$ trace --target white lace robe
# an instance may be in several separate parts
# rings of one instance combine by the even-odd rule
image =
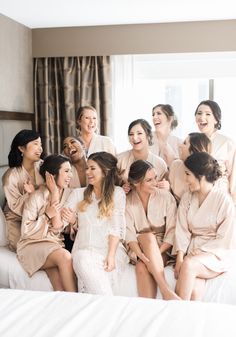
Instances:
[[[92,195],[92,202],[84,212],[78,212],[78,228],[72,252],[73,262],[73,266],[78,279],[78,290],[84,292],[95,294],[105,294],[109,295],[118,293],[122,275],[129,261],[129,260],[121,241],[117,249],[115,258],[116,268],[111,272],[104,271],[104,261],[107,255],[108,249],[108,236],[112,235],[120,238],[121,240],[125,238],[125,230],[126,226],[125,219],[125,211],[126,197],[122,188],[116,186],[114,193],[114,209],[111,218],[98,218],[98,202],[100,201],[95,198],[95,194]],[[72,193],[67,202],[66,206],[77,210],[78,203],[83,200],[85,188],[77,188]]]

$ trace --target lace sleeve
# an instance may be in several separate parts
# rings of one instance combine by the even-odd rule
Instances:
[[[125,214],[126,196],[125,193],[122,188],[118,187],[115,188],[114,197],[114,208],[112,216],[110,222],[111,225],[109,231],[109,235],[113,235],[118,237],[123,240],[125,239],[125,231],[126,227]]]

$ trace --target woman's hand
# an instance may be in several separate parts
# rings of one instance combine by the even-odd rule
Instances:
[[[122,186],[123,189],[126,194],[129,193],[129,192],[131,189],[130,183],[126,182],[128,183],[124,183]]]
[[[203,252],[199,249],[194,249],[196,250],[191,251],[191,255],[193,256],[201,254]]]
[[[146,265],[150,262],[150,261],[142,251],[141,255],[140,253],[139,256],[138,256],[141,261]]]
[[[52,218],[57,215],[58,215],[58,214],[60,211],[60,206],[58,202],[55,202],[47,206],[45,212],[48,218],[49,216],[50,220]]]
[[[75,241],[75,239],[77,231],[77,227],[70,225],[70,239],[73,241]]]
[[[182,265],[183,261],[183,258],[182,253],[181,255],[177,255],[175,268],[174,269],[174,273],[175,279],[178,279]]]
[[[73,225],[75,224],[77,220],[76,215],[76,213],[70,208],[68,208],[64,207],[61,212],[62,220],[63,220]]]
[[[34,192],[35,190],[33,183],[29,180],[25,182],[23,186],[24,186],[25,193],[26,192],[30,194]]]
[[[162,180],[157,182],[157,187],[160,189],[165,189],[169,191],[170,189],[170,185],[169,181],[165,180],[167,179],[162,179]]]
[[[115,269],[115,256],[111,255],[108,254],[105,260],[104,261],[104,270],[108,272],[110,272]]]
[[[57,186],[56,183],[54,176],[48,172],[46,172],[45,175],[46,181],[46,185],[51,194],[54,194],[52,195],[57,196],[57,194],[59,199],[59,191]]]

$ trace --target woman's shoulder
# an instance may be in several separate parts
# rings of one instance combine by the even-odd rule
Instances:
[[[150,151],[149,152],[147,160],[155,166],[162,166],[167,172],[167,165],[165,161],[161,157],[154,154]]]
[[[233,203],[233,201],[231,195],[226,191],[220,188],[219,186],[215,185],[214,185],[211,191],[211,194],[215,200],[218,200],[220,204],[227,203]]]
[[[184,164],[182,160],[180,159],[176,159],[171,163],[170,168],[170,170],[175,170],[181,168],[185,167],[184,166]]]
[[[4,174],[3,173],[2,181],[3,185],[6,185],[10,183],[18,183],[20,175],[21,177],[23,173],[22,166],[18,166],[20,167],[16,167],[8,168]]]
[[[113,143],[112,139],[108,136],[101,135],[99,134],[95,134],[94,136],[96,140],[96,142],[99,141],[103,143],[106,143],[113,144]]]
[[[130,156],[131,152],[131,150],[128,150],[124,151],[120,153],[117,154],[117,159],[120,160],[121,160]]]
[[[114,193],[115,197],[125,197],[126,199],[126,195],[122,187],[118,186],[115,186]]]
[[[187,192],[184,192],[180,199],[179,206],[187,206],[185,205],[189,206],[193,197],[195,196],[195,194],[189,191],[185,191]]]
[[[217,141],[221,143],[227,143],[231,144],[235,146],[235,144],[233,140],[229,137],[219,132],[216,132],[212,135],[211,140],[214,141],[212,142]]]
[[[30,193],[29,198],[25,202],[35,206],[41,204],[39,205],[44,204],[47,199],[49,195],[49,191],[46,185],[40,185],[39,188],[34,191],[35,192]]]
[[[168,142],[171,143],[176,143],[181,144],[183,142],[181,138],[171,133],[170,133],[168,137]]]
[[[72,188],[71,191],[70,195],[72,195],[78,197],[82,197],[84,196],[84,192],[86,188],[87,187],[78,187],[76,188]]]
[[[171,202],[169,201],[174,202],[175,202],[175,198],[174,197],[169,190],[165,189],[156,188],[154,194],[153,192],[153,197],[158,199],[162,199]]]

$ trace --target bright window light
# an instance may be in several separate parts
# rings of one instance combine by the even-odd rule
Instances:
[[[144,118],[152,124],[152,107],[160,103],[171,104],[177,116],[179,124],[174,133],[184,139],[190,131],[197,131],[194,115],[195,110],[199,102],[205,99],[213,99],[218,102],[222,110],[222,133],[236,140],[233,130],[232,117],[234,106],[234,97],[236,89],[236,53],[209,53],[154,55],[125,55],[112,57],[112,72],[113,76],[112,81],[113,92],[112,94],[113,136],[118,152],[124,151],[130,148],[128,141],[127,133],[128,125],[135,119],[140,118]]]

